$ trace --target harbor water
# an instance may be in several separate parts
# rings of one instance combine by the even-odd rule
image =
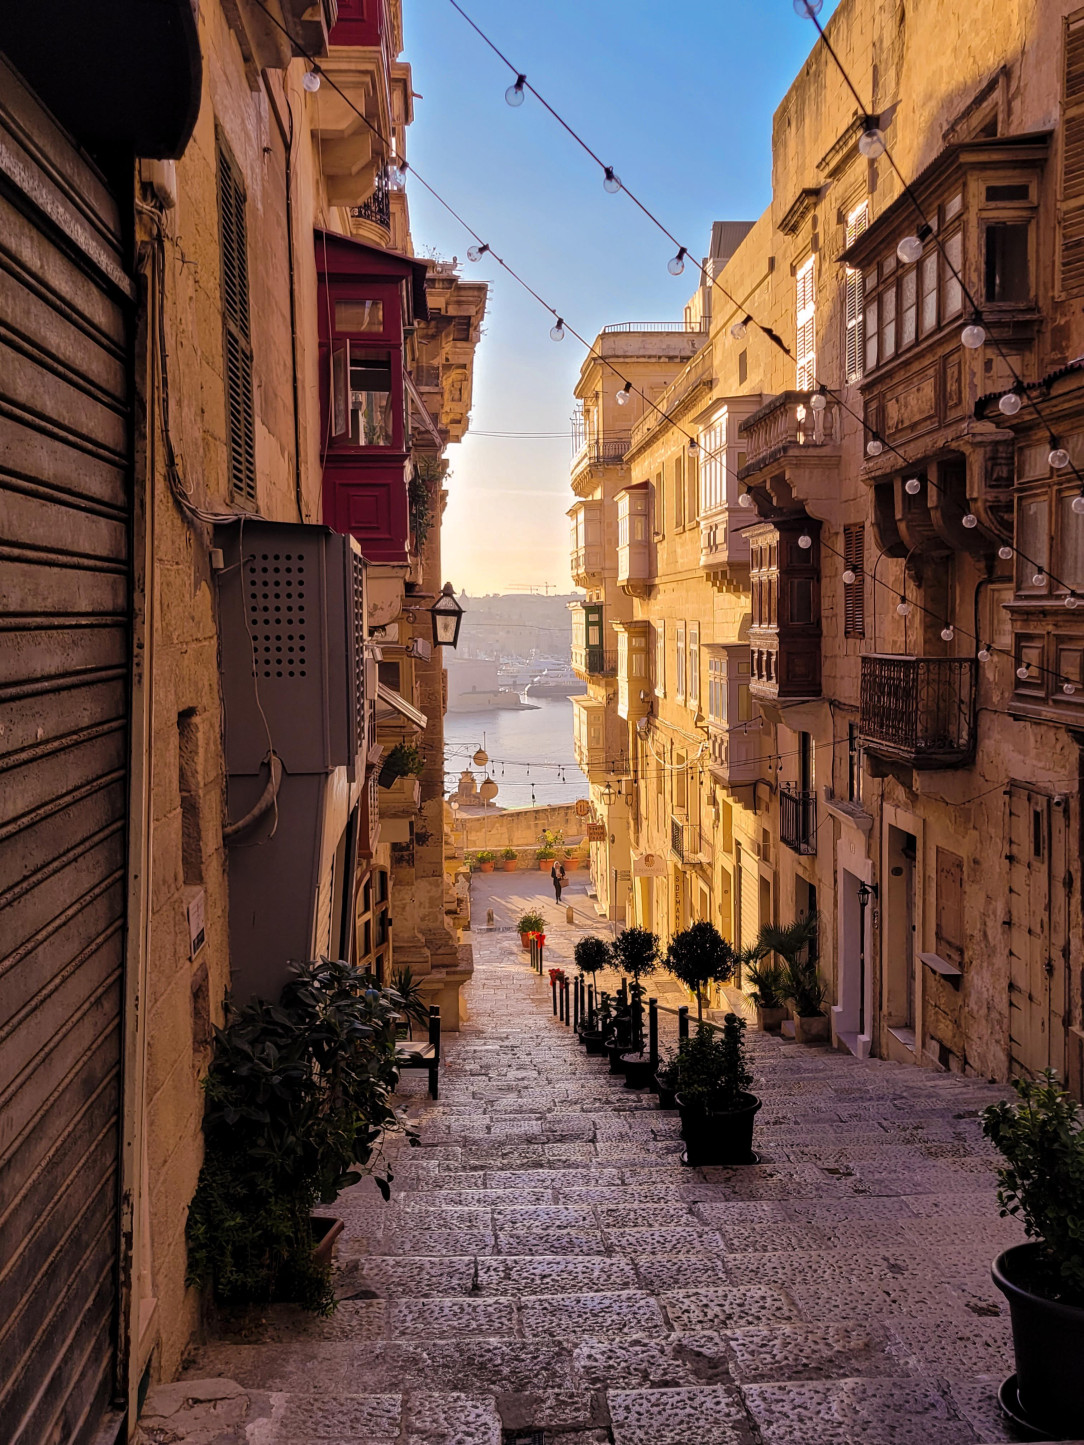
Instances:
[[[475,751],[483,745],[490,758],[488,772],[500,789],[495,801],[496,807],[511,808],[560,804],[588,796],[588,782],[574,761],[572,704],[568,698],[537,699],[532,709],[448,713],[445,718],[445,795],[456,789],[460,773],[469,767],[481,782],[482,770],[473,767],[471,760]]]

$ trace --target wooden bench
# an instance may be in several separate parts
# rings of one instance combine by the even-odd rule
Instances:
[[[427,1069],[429,1074],[428,1091],[432,1099],[437,1100],[439,1091],[438,1074],[440,1058],[440,1010],[436,1005],[429,1008],[429,1021],[428,1042],[407,1040],[396,1042],[396,1059],[400,1069]]]

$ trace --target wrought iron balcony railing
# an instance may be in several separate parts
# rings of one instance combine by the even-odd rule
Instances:
[[[957,766],[969,759],[974,749],[976,664],[973,658],[933,657],[872,653],[861,658],[860,734],[862,747],[869,752],[905,762],[919,769]]]
[[[572,465],[573,474],[589,465],[614,465],[622,462],[631,442],[630,433],[613,433],[603,439],[592,437],[585,441],[574,454]]]
[[[599,647],[573,644],[571,652],[571,664],[574,671],[591,676],[614,677],[617,671],[617,652]]]
[[[390,228],[390,187],[386,168],[377,169],[373,193],[360,205],[350,208],[350,213],[353,218],[377,224],[386,229]]]
[[[802,791],[784,784],[779,791],[780,823],[780,839],[782,843],[796,853],[807,855],[816,853],[817,847],[817,805],[816,794],[811,791]]]
[[[689,822],[682,818],[671,815],[671,851],[682,863],[710,862],[712,858],[711,838],[709,832],[700,825]]]

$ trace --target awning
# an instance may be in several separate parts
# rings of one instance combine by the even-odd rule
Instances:
[[[428,720],[426,715],[416,708],[396,691],[383,683],[378,683],[378,703],[383,702],[388,709],[398,713],[419,730],[424,730],[427,726]]]
[[[406,370],[405,374],[408,391],[424,425],[434,438],[439,448],[443,450],[445,443],[432,416],[421,397],[420,393],[410,373]]]

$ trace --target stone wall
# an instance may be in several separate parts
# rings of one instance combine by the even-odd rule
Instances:
[[[508,846],[525,849],[538,847],[542,830],[562,831],[567,846],[572,846],[584,839],[586,819],[576,816],[574,803],[560,805],[525,808],[467,816],[460,815],[456,831],[462,836],[463,845],[469,852],[483,848],[502,849]]]

